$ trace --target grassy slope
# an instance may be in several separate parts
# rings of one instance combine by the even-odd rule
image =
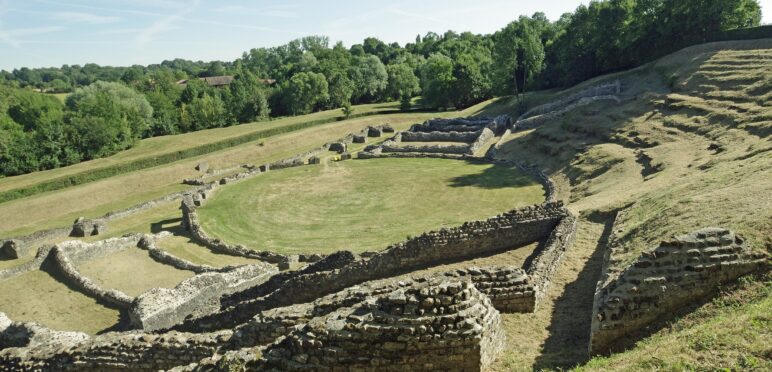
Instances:
[[[772,115],[772,39],[706,44],[686,49],[635,70],[595,79],[571,90],[613,78],[621,78],[623,86],[622,104],[599,103],[581,108],[564,117],[537,129],[512,135],[499,153],[504,158],[526,160],[547,169],[558,182],[560,197],[570,201],[568,207],[583,215],[579,240],[558,271],[557,284],[550,289],[545,305],[530,321],[506,316],[511,344],[520,346],[505,353],[494,369],[566,368],[586,360],[587,337],[591,302],[600,262],[599,252],[605,244],[602,215],[593,212],[629,207],[618,232],[628,261],[669,235],[687,233],[706,226],[727,227],[745,236],[756,249],[770,251],[772,232],[772,155],[769,138]],[[716,347],[727,355],[741,353],[745,346],[735,337]],[[690,350],[688,354],[708,361],[713,350]],[[677,358],[672,358],[657,366],[667,369],[680,369]],[[664,341],[652,341],[647,351],[666,348]],[[636,349],[627,354],[632,361],[646,353]],[[626,369],[630,364],[608,363],[608,369]],[[708,150],[712,144],[719,145],[720,151]]]
[[[373,159],[334,163],[276,171],[221,189],[199,212],[201,221],[209,233],[231,243],[242,244],[257,249],[265,249],[285,253],[327,253],[345,249],[357,252],[382,249],[411,235],[446,226],[454,226],[468,220],[482,219],[513,208],[537,203],[544,200],[543,187],[516,168],[444,159]]]

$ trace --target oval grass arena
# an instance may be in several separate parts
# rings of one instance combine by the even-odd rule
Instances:
[[[270,171],[242,182],[222,187],[198,212],[204,231],[231,244],[242,244],[254,250],[269,250],[285,254],[328,253],[344,249],[356,252],[378,250],[426,231],[459,225],[465,221],[484,219],[511,209],[544,202],[544,189],[539,183],[515,167],[478,162],[444,159],[397,159],[350,160],[348,161]]]

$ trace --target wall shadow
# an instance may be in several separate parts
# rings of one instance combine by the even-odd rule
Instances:
[[[450,187],[468,187],[472,186],[487,189],[516,188],[540,184],[537,180],[522,172],[515,166],[496,164],[476,174],[470,174],[451,178],[447,181]],[[465,160],[470,164],[479,164],[481,162]]]
[[[179,235],[182,230],[181,224],[182,218],[178,217],[159,221],[151,223],[151,233],[156,234],[165,231],[167,231],[175,235]]]

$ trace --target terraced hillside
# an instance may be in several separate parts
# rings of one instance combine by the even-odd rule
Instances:
[[[682,234],[708,226],[721,226],[737,232],[750,241],[759,252],[772,251],[772,131],[772,39],[754,41],[714,43],[692,47],[631,71],[593,80],[562,94],[566,95],[585,86],[619,78],[622,84],[621,103],[597,103],[579,108],[536,129],[514,133],[504,140],[497,156],[508,159],[522,159],[544,168],[557,183],[560,197],[571,201],[568,206],[582,216],[585,226],[601,223],[598,228],[587,231],[587,239],[579,238],[562,271],[568,275],[563,286],[555,286],[551,313],[523,342],[539,351],[535,355],[511,351],[501,362],[500,369],[522,366],[547,367],[566,367],[587,360],[588,331],[592,300],[606,239],[612,228],[620,247],[610,270],[619,270],[637,257],[644,250],[675,234]],[[749,360],[756,366],[769,366],[769,350],[759,346],[769,342],[769,329],[758,329],[752,315],[736,318],[742,326],[731,326],[726,335],[714,324],[726,321],[727,317],[706,321],[714,325],[700,328],[700,335],[717,341],[709,346],[690,345],[689,350],[664,346],[678,336],[657,335],[631,351],[605,361],[589,364],[585,369],[714,368],[740,368]],[[510,329],[535,326],[516,318]],[[736,333],[743,327],[754,336],[744,339]],[[769,298],[769,291],[761,289],[755,297]],[[748,311],[768,300],[762,299],[749,306]],[[617,210],[621,212],[616,224],[611,226]],[[569,314],[584,321],[566,321]],[[759,287],[769,288],[766,276]],[[649,355],[642,350],[658,350]]]

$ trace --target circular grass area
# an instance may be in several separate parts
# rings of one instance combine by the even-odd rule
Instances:
[[[241,244],[256,250],[269,250],[285,254],[314,253],[329,253],[344,249],[358,252],[383,249],[389,245],[426,231],[459,225],[465,221],[483,219],[514,208],[544,202],[544,191],[540,184],[514,167],[456,160],[425,159],[380,159],[356,160],[271,171],[248,180],[221,188],[198,212],[203,228],[210,234],[232,244]]]

